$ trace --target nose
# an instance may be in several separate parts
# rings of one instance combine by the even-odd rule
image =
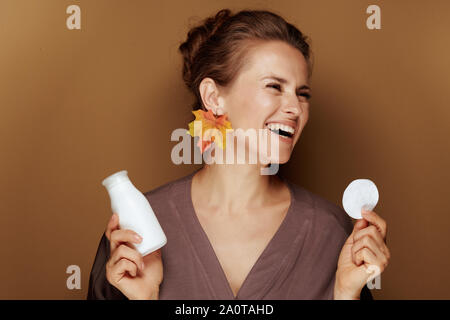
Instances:
[[[282,110],[285,113],[291,114],[292,117],[298,117],[302,112],[301,104],[296,94],[292,94],[294,95],[289,95],[284,102]]]

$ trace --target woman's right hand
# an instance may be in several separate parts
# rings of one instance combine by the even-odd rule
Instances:
[[[163,277],[163,268],[161,256],[161,248],[143,257],[130,243],[140,243],[142,240],[138,234],[132,230],[119,228],[119,219],[118,215],[114,213],[111,217],[105,232],[106,236],[110,242],[110,258],[106,264],[106,277],[109,282],[131,300],[151,299],[154,300],[158,299],[159,293],[159,287]]]

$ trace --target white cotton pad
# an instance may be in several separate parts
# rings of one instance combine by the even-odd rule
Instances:
[[[367,179],[356,179],[349,184],[345,190],[343,194],[342,202],[344,209],[348,214],[351,217],[355,219],[362,219],[361,211],[362,209],[370,211],[375,207],[377,203],[379,198],[379,194],[376,186],[371,180]]]

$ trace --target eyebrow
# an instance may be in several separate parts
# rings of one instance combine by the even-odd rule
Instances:
[[[261,78],[261,80],[266,79],[272,79],[284,84],[288,82],[286,79],[276,76],[272,75],[270,76],[265,76]],[[306,85],[302,85],[302,86],[296,88],[297,90],[306,89],[311,90],[311,88],[310,87]]]

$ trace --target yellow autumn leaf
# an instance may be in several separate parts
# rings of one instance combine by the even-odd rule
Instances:
[[[226,114],[216,117],[211,110],[206,111],[200,110],[192,111],[195,116],[195,120],[189,123],[189,129],[188,133],[193,137],[198,136],[202,142],[199,141],[200,148],[202,153],[206,150],[209,145],[213,142],[219,147],[223,149],[226,147],[226,129],[232,130],[231,123],[227,120],[227,116]],[[220,137],[220,134],[223,138],[216,141],[215,136]],[[197,121],[201,122],[195,125],[196,120]]]

